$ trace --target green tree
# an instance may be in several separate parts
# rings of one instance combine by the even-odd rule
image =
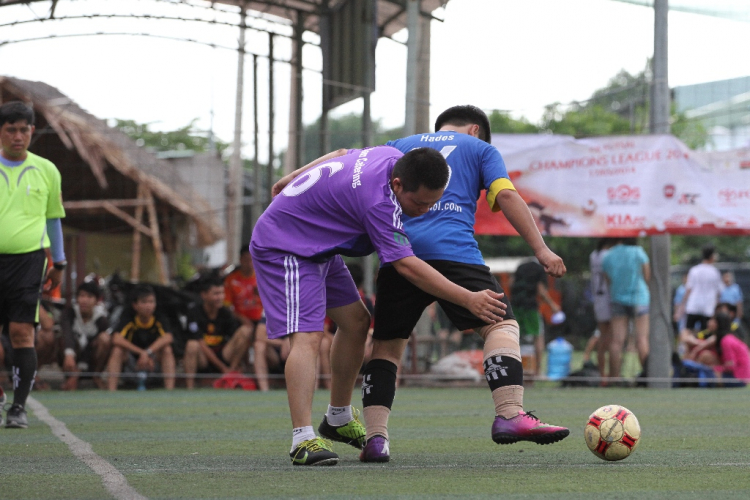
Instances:
[[[140,124],[132,120],[126,120],[116,119],[116,127],[126,134],[140,146],[156,151],[189,150],[200,152],[209,151],[211,142],[204,132],[196,128],[195,123],[199,119],[195,118],[187,125],[176,130],[164,132],[150,130],[150,124]],[[214,138],[214,148],[222,154],[230,145]]]
[[[539,127],[531,123],[525,118],[515,119],[510,116],[508,112],[496,110],[493,110],[488,116],[492,133],[521,134],[532,134],[539,133],[540,131]]]
[[[573,136],[577,138],[595,136],[618,135],[630,133],[630,122],[616,113],[609,111],[600,105],[584,106],[576,104],[566,111],[561,110],[560,102],[546,106],[542,119],[541,129],[549,133]]]
[[[570,135],[578,138],[582,137],[649,133],[649,114],[650,76],[646,70],[633,75],[622,69],[604,88],[596,90],[588,100],[571,104],[565,109],[559,102],[546,106],[539,128],[550,133]],[[700,121],[690,119],[683,113],[678,113],[673,103],[671,110],[671,133],[684,142],[689,148],[696,149],[706,146],[708,139],[707,130]]]

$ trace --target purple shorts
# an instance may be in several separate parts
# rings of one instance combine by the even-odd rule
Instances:
[[[314,332],[323,331],[326,309],[345,306],[361,300],[357,288],[342,258],[338,255],[323,263],[315,262],[294,255],[279,253],[278,258],[270,260],[259,260],[253,254],[253,259],[259,292],[265,312],[268,338],[275,339],[297,332]]]

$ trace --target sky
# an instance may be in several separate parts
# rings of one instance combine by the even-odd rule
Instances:
[[[444,22],[433,21],[431,64],[431,120],[445,108],[458,104],[474,104],[486,110],[500,109],[537,122],[546,104],[586,99],[622,69],[634,74],[644,69],[653,51],[653,9],[609,0],[450,0],[446,8],[435,12]],[[229,47],[237,47],[238,30],[232,27],[180,21],[113,19],[50,21],[7,26],[11,22],[46,16],[50,2],[0,8],[0,74],[44,82],[53,86],[100,119],[122,118],[149,124],[154,130],[174,130],[195,120],[201,130],[212,128],[219,139],[231,143],[234,133],[238,54],[232,50],[161,38],[118,35],[75,37],[2,44],[6,41],[65,34],[116,33],[138,33],[194,39]],[[669,12],[669,83],[671,87],[750,75],[750,60],[745,53],[750,44],[750,27],[748,23],[678,12]],[[372,96],[372,115],[388,128],[403,125],[406,81],[406,45],[382,38],[376,50],[376,90]],[[93,13],[144,13],[168,15],[202,16],[236,22],[237,14],[221,14],[148,0],[62,0],[57,7],[57,16]],[[304,123],[316,121],[321,105],[321,57],[318,47],[304,46]],[[275,64],[276,150],[282,150],[287,142],[289,71],[288,64]],[[267,60],[258,57],[260,160],[267,158],[268,105]],[[246,58],[243,131],[243,154],[251,158],[253,130],[252,57]],[[262,56],[268,52],[268,35],[247,30],[248,49]],[[274,50],[277,57],[289,59],[291,42],[281,37]],[[334,114],[361,112],[361,99],[338,108]],[[404,42],[408,35],[401,31],[394,38]],[[317,42],[317,35],[307,33],[305,40]],[[259,26],[272,26],[266,22],[254,21]],[[290,28],[281,27],[278,31],[290,33]]]

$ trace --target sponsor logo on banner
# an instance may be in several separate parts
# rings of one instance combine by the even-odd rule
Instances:
[[[610,204],[615,205],[635,205],[639,203],[640,197],[640,188],[623,184],[622,184],[614,188],[611,187],[607,189],[607,196]]]
[[[645,216],[641,216],[629,214],[610,214],[606,216],[606,223],[608,228],[641,228],[645,227]]]
[[[723,188],[717,193],[722,206],[737,206],[738,203],[747,203],[750,199],[750,189]]]
[[[700,194],[692,193],[682,193],[679,198],[678,203],[682,205],[695,205]]]
[[[668,184],[664,186],[663,191],[664,197],[668,199],[672,199],[674,196],[676,191],[676,187],[672,184]]]
[[[584,214],[585,215],[589,216],[593,215],[596,211],[597,207],[595,200],[591,199],[589,199],[586,204],[581,207]]]
[[[666,219],[664,224],[668,228],[675,228],[696,227],[700,225],[698,219],[694,216],[686,214],[676,214],[667,219]]]

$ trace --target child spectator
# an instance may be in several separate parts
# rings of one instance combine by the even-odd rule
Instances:
[[[64,350],[61,354],[60,364],[67,377],[62,387],[63,390],[73,390],[77,388],[79,370],[95,372],[94,381],[98,388],[104,388],[104,383],[100,375],[107,363],[111,348],[111,340],[109,332],[109,323],[105,307],[99,302],[101,297],[101,290],[96,282],[88,281],[80,284],[77,289],[75,303],[64,311],[60,322]]]
[[[113,346],[108,365],[108,387],[110,391],[115,391],[118,386],[119,375],[125,362],[134,361],[136,371],[154,372],[156,368],[156,362],[160,363],[164,377],[164,384],[166,389],[170,390],[174,388],[175,380],[175,359],[172,348],[173,336],[155,315],[156,305],[156,297],[154,289],[150,286],[142,284],[134,287],[132,305],[135,315],[132,320],[123,322],[122,327],[112,335],[112,342]]]
[[[185,363],[186,385],[188,389],[194,388],[195,378],[198,369],[223,374],[239,371],[241,366],[248,358],[248,352],[253,328],[241,324],[224,304],[225,296],[224,284],[220,278],[208,277],[200,283],[199,290],[202,302],[189,311],[188,320],[188,339],[185,350]]]

